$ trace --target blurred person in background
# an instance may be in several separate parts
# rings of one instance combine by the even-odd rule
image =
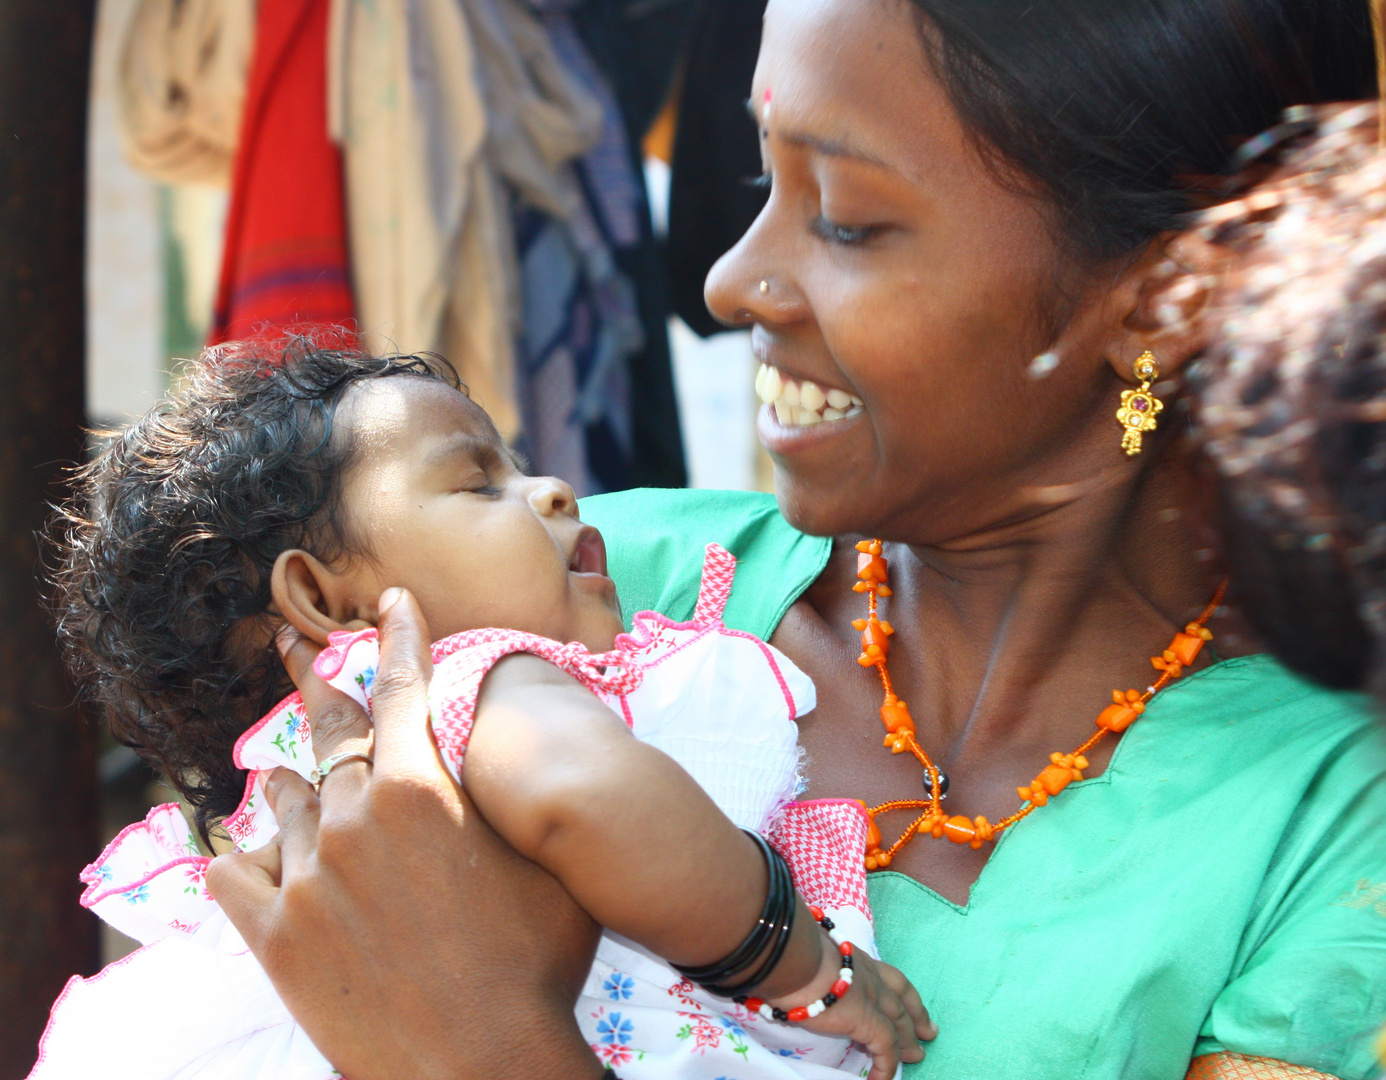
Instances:
[[[1173,268],[1166,312],[1175,325],[1186,315],[1202,322],[1210,346],[1193,380],[1192,403],[1200,441],[1215,467],[1223,501],[1221,523],[1241,601],[1266,646],[1291,667],[1328,686],[1386,691],[1386,316],[1386,174],[1381,107],[1371,102],[1325,110],[1293,109],[1278,127],[1248,148],[1259,156],[1244,176],[1258,182],[1239,198],[1211,210],[1181,246],[1182,264]]]

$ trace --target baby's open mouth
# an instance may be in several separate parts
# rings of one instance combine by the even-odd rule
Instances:
[[[570,572],[607,576],[607,559],[604,541],[599,531],[591,526],[584,526],[580,532],[568,566]]]
[[[775,367],[761,363],[755,382],[756,393],[762,402],[773,407],[780,424],[786,426],[805,426],[847,419],[862,411],[864,403],[860,398],[838,389],[825,389],[810,381],[786,377]]]

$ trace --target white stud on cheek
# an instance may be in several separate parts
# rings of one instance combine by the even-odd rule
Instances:
[[[1027,373],[1032,380],[1039,380],[1045,378],[1057,369],[1061,361],[1059,355],[1052,351],[1048,351],[1035,357],[1028,366]]]

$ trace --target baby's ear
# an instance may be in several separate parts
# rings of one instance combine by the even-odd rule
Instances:
[[[371,625],[353,617],[356,613],[346,610],[346,588],[342,578],[309,552],[299,549],[283,551],[277,558],[272,572],[271,589],[275,607],[287,622],[308,639],[325,646],[331,633],[363,629]]]

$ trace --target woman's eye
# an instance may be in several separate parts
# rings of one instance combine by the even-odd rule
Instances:
[[[813,220],[811,228],[818,237],[830,243],[846,246],[860,245],[872,238],[878,231],[878,226],[846,226],[833,223],[821,214]]]

